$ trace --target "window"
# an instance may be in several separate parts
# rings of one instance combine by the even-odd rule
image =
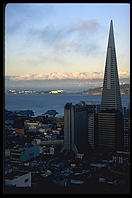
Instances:
[[[25,178],[25,183],[29,181],[28,177],[26,180]]]

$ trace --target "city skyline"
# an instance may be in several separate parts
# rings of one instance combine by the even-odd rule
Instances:
[[[129,20],[124,20],[129,13],[122,15],[121,13],[125,12],[125,6],[130,4],[110,4],[108,9],[106,4],[83,4],[65,4],[67,8],[63,8],[63,4],[8,4],[6,8],[5,49],[5,98],[3,140],[3,194],[10,194],[100,194],[126,194],[130,193],[130,98],[129,69],[129,42],[128,29]],[[93,9],[89,10],[91,5],[94,5]],[[118,13],[114,12],[118,7]],[[90,88],[97,86],[94,90]]]
[[[39,81],[57,81],[58,85],[60,85],[62,81],[67,80],[71,81],[71,86],[75,83],[77,87],[81,80],[80,86],[84,86],[86,80],[90,80],[103,79],[103,74],[105,59],[104,55],[106,51],[108,28],[110,20],[113,19],[113,24],[116,30],[115,35],[116,39],[115,44],[117,49],[117,53],[119,73],[119,77],[122,79],[129,79],[130,66],[129,59],[130,54],[129,50],[130,46],[129,36],[130,32],[129,28],[130,22],[129,4],[86,4],[70,4],[7,4],[5,11],[5,79],[7,86],[12,84],[17,86],[17,83],[22,86],[24,81],[30,84],[35,84]],[[73,83],[71,80],[78,81]],[[117,21],[120,19],[121,22]]]

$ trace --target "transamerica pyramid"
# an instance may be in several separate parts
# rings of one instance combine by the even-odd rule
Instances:
[[[109,37],[107,51],[106,61],[105,65],[105,69],[104,78],[102,95],[101,108],[102,111],[109,110],[123,111],[122,110],[122,106],[121,102],[120,89],[119,82],[117,65],[116,54],[114,38],[113,25],[113,23],[111,19],[110,26]]]
[[[110,26],[109,37],[108,42],[107,53],[106,58],[105,69],[103,87],[102,95],[101,108],[101,112],[98,113],[98,127],[97,148],[103,150],[110,150],[119,151],[123,149],[123,118],[121,101],[120,90],[118,75],[117,65],[116,54],[115,46],[113,28],[113,24],[111,19]]]

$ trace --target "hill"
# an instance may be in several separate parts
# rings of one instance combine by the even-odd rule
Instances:
[[[83,91],[82,94],[87,95],[101,95],[102,93],[102,89],[104,88],[100,87],[98,87],[96,88],[90,89],[86,91]],[[123,84],[120,84],[120,87],[121,95],[126,95],[130,94],[130,84],[125,84],[127,83]]]

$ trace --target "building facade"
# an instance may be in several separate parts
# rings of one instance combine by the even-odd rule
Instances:
[[[97,113],[100,112],[100,106],[101,105],[92,103],[82,101],[78,104],[74,105],[71,104],[73,103],[68,103],[65,105],[64,112],[64,145],[63,150],[72,151],[77,154],[78,153],[86,153],[90,150],[88,149],[95,149],[95,147],[97,140],[96,141],[97,135],[97,119],[98,121]]]
[[[124,151],[128,151],[129,153],[130,149],[130,108],[128,107],[129,108],[124,107],[124,113],[123,111],[124,115]]]
[[[63,152],[64,150],[69,152],[72,151],[76,154],[79,153],[84,153],[88,148],[88,134],[87,130],[88,126],[88,114],[86,106],[82,104],[72,105],[72,103],[68,103],[65,105],[64,112],[64,146],[62,150]]]
[[[102,149],[122,150],[123,148],[123,121],[122,106],[121,102],[120,89],[119,82],[117,65],[116,54],[114,38],[113,27],[113,23],[111,19],[110,27],[108,43],[106,60],[104,78],[102,95],[101,106],[101,111],[98,115],[98,148]]]
[[[95,149],[97,140],[97,135],[98,127],[97,129],[98,123],[98,116],[97,116],[100,111],[100,105],[98,104],[92,104],[86,103],[87,110],[88,114],[88,143],[90,147],[92,150]]]
[[[5,181],[5,185],[8,186],[23,187],[31,187],[31,172],[26,173],[24,172],[16,172],[18,171],[10,173],[6,176]]]
[[[39,145],[36,145],[28,147],[24,147],[12,148],[10,151],[10,158],[11,162],[17,163],[24,162],[28,161],[37,157],[40,155],[40,147]]]

